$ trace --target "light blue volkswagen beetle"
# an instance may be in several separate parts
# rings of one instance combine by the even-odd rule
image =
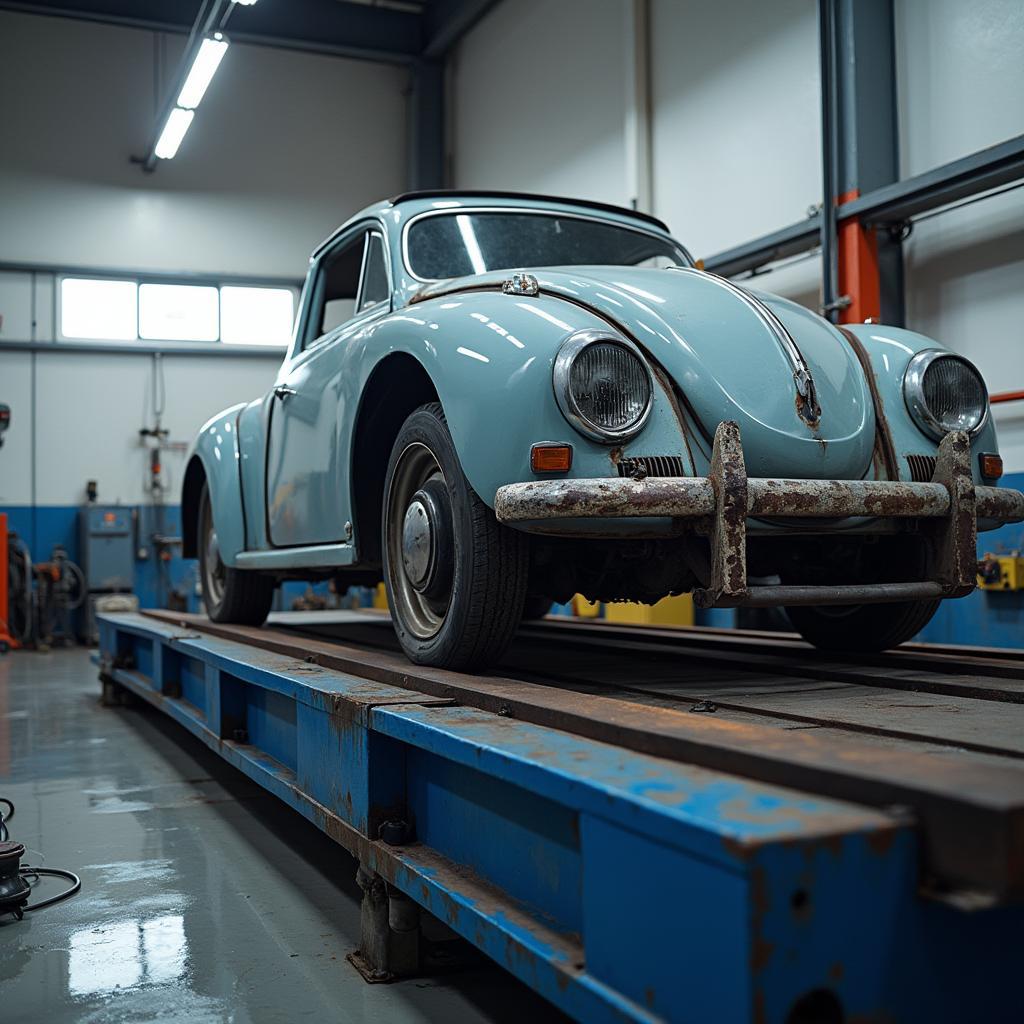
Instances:
[[[703,272],[659,220],[599,204],[524,195],[437,192],[407,195],[367,208],[313,253],[289,352],[268,395],[221,412],[202,428],[188,462],[183,494],[184,554],[199,557],[206,610],[215,621],[260,624],[280,580],[336,578],[340,586],[385,581],[397,638],[412,661],[451,668],[482,668],[499,657],[522,620],[577,592],[591,599],[646,601],[691,590],[699,606],[782,606],[804,638],[824,648],[879,649],[899,644],[924,626],[943,597],[962,596],[975,587],[976,531],[1024,518],[1024,494],[995,486],[1001,470],[985,384],[969,361],[908,330],[867,325],[838,328],[803,307]]]

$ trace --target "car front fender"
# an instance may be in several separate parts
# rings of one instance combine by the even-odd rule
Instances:
[[[539,441],[569,442],[573,447],[573,464],[566,478],[618,476],[618,461],[632,455],[667,455],[681,458],[686,472],[694,472],[679,417],[668,394],[656,384],[651,415],[640,433],[624,445],[602,445],[578,433],[563,416],[553,393],[552,374],[554,359],[563,341],[576,331],[595,328],[620,333],[592,311],[555,297],[514,296],[481,290],[461,292],[415,303],[393,315],[375,331],[377,346],[388,338],[387,350],[403,350],[419,360],[434,384],[443,407],[463,469],[474,491],[490,506],[499,486],[536,477],[530,466],[530,446]]]
[[[182,517],[197,517],[202,482],[196,471],[197,459],[208,487],[215,530],[222,561],[229,566],[235,566],[237,555],[246,549],[246,535],[240,476],[240,457],[238,433],[238,418],[245,405],[239,404],[227,409],[210,419],[200,430],[189,452],[186,462],[187,467],[182,500]],[[187,536],[195,536],[197,545],[203,541],[197,536],[195,526],[189,526]]]
[[[947,349],[925,335],[901,328],[866,324],[850,324],[843,327],[858,340],[870,359],[874,372],[877,392],[896,455],[900,478],[906,480],[912,479],[907,455],[918,454],[936,456],[939,443],[923,432],[911,417],[904,398],[903,381],[908,363],[915,354],[926,349]],[[998,449],[994,419],[989,415],[982,429],[971,436],[972,472],[976,483],[992,483],[981,478],[977,455],[982,452],[997,453]]]

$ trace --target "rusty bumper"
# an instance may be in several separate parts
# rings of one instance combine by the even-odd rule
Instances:
[[[702,521],[712,545],[712,574],[708,586],[693,594],[700,606],[853,603],[962,596],[974,589],[976,576],[976,538],[978,517],[1002,523],[1024,521],[1024,494],[1017,490],[974,485],[971,471],[969,438],[963,432],[949,433],[940,444],[936,470],[932,482],[758,479],[746,477],[738,424],[724,421],[716,430],[710,476],[697,478],[569,479],[515,483],[498,489],[495,500],[496,518],[509,524],[560,519],[664,517]],[[835,518],[858,517],[919,519],[934,539],[931,580],[902,583],[830,587],[748,586],[746,576],[746,518]]]

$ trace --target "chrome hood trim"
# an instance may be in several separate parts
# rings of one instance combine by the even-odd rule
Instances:
[[[792,366],[794,381],[799,402],[797,408],[801,419],[809,426],[816,426],[821,416],[821,410],[814,381],[808,364],[792,336],[775,313],[752,293],[731,281],[713,273],[695,268],[671,267],[671,271],[700,276],[725,289],[746,304],[758,317],[776,340]]]

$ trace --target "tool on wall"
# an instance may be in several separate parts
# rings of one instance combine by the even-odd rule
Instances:
[[[2,447],[4,440],[3,435],[10,426],[11,418],[11,410],[9,405],[0,403],[0,447]]]
[[[141,562],[149,559],[151,546],[156,558],[158,585],[158,604],[165,606],[173,604],[179,596],[173,588],[169,571],[175,548],[182,544],[181,537],[172,535],[167,531],[166,496],[171,490],[172,483],[163,460],[164,452],[186,452],[188,445],[184,442],[169,440],[170,432],[162,423],[165,408],[166,392],[162,355],[154,352],[150,396],[152,405],[153,425],[139,428],[140,443],[148,449],[149,457],[144,489],[152,507],[152,514],[149,518],[150,529],[147,536],[137,536],[136,556]]]

